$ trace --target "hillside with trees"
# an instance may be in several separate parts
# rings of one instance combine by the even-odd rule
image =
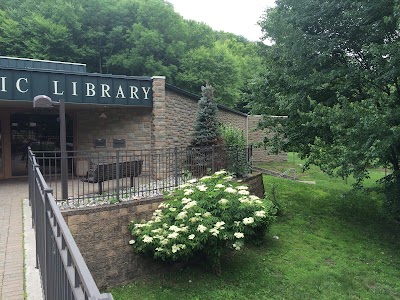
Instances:
[[[107,73],[137,76],[150,76],[159,75],[166,76],[167,82],[199,95],[202,85],[208,82],[215,87],[215,101],[231,107],[242,107],[245,103],[247,87],[260,70],[261,61],[257,51],[257,44],[230,33],[215,31],[206,24],[183,19],[167,1],[159,0],[4,0],[0,2],[0,55],[18,57],[85,63],[89,72]]]

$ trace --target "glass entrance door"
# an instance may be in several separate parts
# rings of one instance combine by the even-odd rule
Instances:
[[[23,176],[28,174],[27,163],[27,148],[31,147],[33,151],[60,151],[59,124],[59,120],[58,115],[21,114],[13,114],[11,117],[11,130],[12,176]],[[72,133],[73,131],[72,120],[66,116],[67,138],[67,150],[72,150],[73,140]]]

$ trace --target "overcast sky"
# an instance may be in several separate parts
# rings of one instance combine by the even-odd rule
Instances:
[[[220,30],[233,33],[237,35],[241,35],[251,41],[258,41],[262,35],[260,27],[256,24],[267,7],[272,7],[274,4],[274,0],[190,0],[166,0],[174,6],[176,12],[183,16],[186,19],[190,19],[205,23],[212,27],[215,30]]]

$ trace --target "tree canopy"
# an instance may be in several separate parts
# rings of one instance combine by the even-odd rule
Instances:
[[[166,76],[168,83],[176,85],[198,95],[202,86],[207,82],[216,87],[215,100],[231,107],[239,103],[243,106],[247,82],[260,68],[260,59],[256,51],[257,44],[230,33],[215,31],[206,24],[184,19],[176,12],[171,4],[162,0],[8,0],[1,0],[0,5],[0,55],[86,63],[89,72],[108,73],[138,76],[150,76],[161,75]],[[247,72],[241,70],[245,64]]]
[[[395,0],[331,0],[327,1],[313,0],[278,0],[275,7],[268,10],[260,23],[267,38],[273,40],[273,45],[264,48],[266,75],[258,81],[253,95],[254,111],[261,112],[267,115],[287,115],[286,119],[265,118],[264,126],[276,128],[281,138],[265,140],[285,150],[296,150],[311,163],[319,166],[328,173],[346,177],[353,173],[360,183],[368,173],[368,167],[390,165],[394,171],[385,181],[400,194],[400,79],[399,2]],[[396,199],[400,209],[400,196]]]

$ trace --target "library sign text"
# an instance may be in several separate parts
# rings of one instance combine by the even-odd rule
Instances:
[[[54,101],[58,101],[63,98],[68,103],[96,104],[107,105],[123,105],[147,107],[152,107],[152,78],[140,77],[118,76],[98,74],[82,73],[67,73],[47,71],[4,69],[0,68],[0,100],[11,100],[32,101],[35,96],[40,95],[47,95]]]

